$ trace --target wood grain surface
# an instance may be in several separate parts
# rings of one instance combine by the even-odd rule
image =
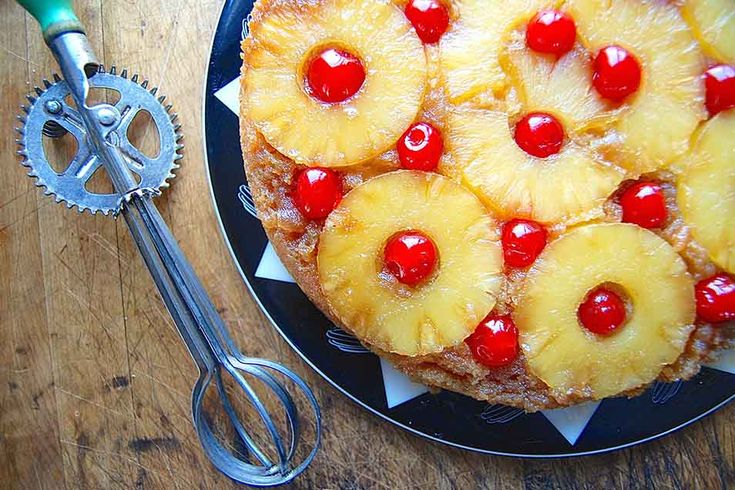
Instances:
[[[13,120],[25,93],[56,68],[34,21],[12,0],[0,0],[0,201],[0,488],[176,488],[227,488],[235,486],[213,469],[201,452],[189,418],[190,389],[197,372],[172,325],[123,223],[110,218],[80,214],[55,204],[34,186],[15,156]],[[308,369],[269,325],[245,289],[217,227],[203,166],[201,97],[210,41],[221,6],[221,0],[78,0],[75,5],[99,58],[134,69],[157,84],[174,102],[185,130],[187,148],[184,163],[173,186],[158,204],[245,353],[274,359],[294,368],[314,387],[322,407],[325,426],[322,448],[312,467],[293,485],[298,488],[557,488],[735,488],[735,405],[672,436],[647,445],[609,455],[557,461],[530,461],[481,456],[431,443],[394,428],[357,407]]]

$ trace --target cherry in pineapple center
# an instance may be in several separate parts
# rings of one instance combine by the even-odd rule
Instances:
[[[438,251],[432,240],[423,232],[415,230],[409,230],[398,233],[389,239],[384,250],[384,261],[385,267],[400,283],[414,287],[425,281],[435,271],[438,260]]]
[[[578,309],[578,317],[581,324],[588,330],[598,335],[605,336],[611,335],[620,329],[626,321],[627,315],[625,299],[612,288],[601,286],[591,291],[586,297]]]
[[[331,104],[343,102],[355,96],[364,84],[366,77],[366,70],[361,60],[354,54],[345,49],[334,47],[321,49],[316,56],[312,58],[308,65],[306,73],[306,89],[313,97],[322,102]]]

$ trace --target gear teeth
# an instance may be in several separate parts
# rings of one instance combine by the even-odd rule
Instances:
[[[132,82],[137,83],[138,81],[138,74],[134,74],[131,79]]]
[[[160,104],[163,105],[163,101],[164,103],[166,96],[164,95],[162,95],[157,98],[159,99],[157,99]]]
[[[177,123],[173,126],[174,130],[178,132],[181,128],[181,124]]]
[[[111,65],[109,72],[111,75],[115,75],[117,74],[117,70],[115,65]]]
[[[56,73],[53,73],[52,76],[54,80],[55,83],[57,83],[61,81],[62,80],[60,76]]]
[[[171,105],[173,104],[167,104],[165,107],[166,112],[170,112],[173,106]]]
[[[122,78],[127,79],[128,75],[128,73],[127,69],[123,69],[120,75]]]
[[[105,68],[103,64],[99,64],[97,72],[100,73],[106,73]]]
[[[16,153],[18,156],[25,157],[27,154],[25,150],[24,149],[20,149],[16,151]]]
[[[38,96],[41,96],[44,92],[44,90],[38,86],[36,86],[35,85],[34,90]]]
[[[37,98],[27,93],[26,98],[32,106],[37,100]]]
[[[184,146],[184,144],[177,144],[175,147],[175,149],[177,152],[181,150],[183,150]]]
[[[14,127],[15,131],[22,136],[25,134],[24,131],[25,130],[21,127]]]
[[[149,93],[153,96],[157,95],[158,87],[153,87],[150,91]]]
[[[26,117],[25,117],[21,115],[17,115],[16,118],[19,121],[23,124],[26,124],[27,120]]]
[[[52,85],[52,83],[47,79],[45,77],[42,81],[42,82],[46,89],[50,88]]]
[[[149,83],[148,80],[144,80],[141,84],[141,86],[142,88],[147,89]]]
[[[170,119],[172,123],[176,121],[178,118],[178,113],[173,113]]]
[[[29,107],[25,105],[21,105],[20,107],[23,112],[29,115],[30,109]]]

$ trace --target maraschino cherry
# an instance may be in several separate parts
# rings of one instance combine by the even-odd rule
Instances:
[[[722,111],[735,108],[735,66],[731,65],[720,64],[711,67],[705,73],[706,106],[710,116],[714,116]]]
[[[560,122],[551,114],[535,112],[526,115],[516,124],[514,138],[519,147],[529,154],[536,157],[545,158],[560,152],[564,139],[564,129]]]
[[[423,43],[428,44],[436,43],[447,30],[449,23],[449,14],[447,9],[440,0],[410,0],[405,8],[405,15],[412,24]]]
[[[695,288],[695,293],[697,312],[698,316],[703,320],[710,323],[719,323],[727,321],[735,320],[735,278],[725,273],[721,273],[698,282]]]
[[[526,35],[526,42],[528,47],[534,51],[541,53],[551,54],[560,57],[572,49],[576,40],[576,27],[574,21],[568,14],[555,10],[542,10],[536,14],[527,26]]]
[[[384,250],[384,261],[386,269],[401,283],[413,287],[424,281],[435,269],[437,262],[438,252],[432,240],[422,232],[414,230],[410,230],[396,234],[388,240]]]
[[[440,132],[435,127],[428,123],[424,122],[420,122],[414,124],[402,135],[397,144],[397,149],[400,163],[402,168],[414,170],[432,171],[435,170],[442,155],[444,147],[443,139]]]
[[[590,331],[596,334],[605,336],[614,333],[618,328],[622,326],[626,318],[626,311],[625,304],[618,294],[606,288],[600,287],[589,293],[582,304],[578,307],[578,318],[582,325]]]
[[[312,60],[308,67],[306,77],[307,90],[317,99],[326,103],[337,103],[345,101],[355,95],[365,82],[366,74],[363,64],[356,56],[346,51],[335,48],[327,48]]]
[[[624,48],[616,45],[610,45],[600,50],[594,60],[594,70],[592,82],[598,93],[604,98],[617,102],[621,101],[632,94],[638,91],[641,81],[642,72],[640,63],[633,54]]]
[[[493,368],[505,366],[513,362],[518,355],[519,349],[518,342],[519,332],[510,315],[499,315],[490,313],[480,324],[477,328],[465,341],[477,361],[486,366]]]
[[[645,228],[661,228],[664,224],[667,218],[668,213],[663,191],[660,185],[652,182],[639,182],[626,189],[620,198],[620,202],[623,212],[622,222],[629,223],[638,225]]]
[[[314,220],[326,218],[341,200],[343,191],[340,177],[333,171],[329,169],[316,167],[303,170],[296,176],[292,197],[296,206],[304,217]]]
[[[536,259],[546,246],[548,234],[545,228],[537,222],[523,219],[514,219],[504,224],[502,230],[502,235],[501,239],[505,262],[509,267],[524,268],[530,266]]]

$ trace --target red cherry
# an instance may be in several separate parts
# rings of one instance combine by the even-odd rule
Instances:
[[[555,10],[542,10],[535,15],[533,19],[529,22],[526,33],[526,42],[529,48],[536,52],[552,54],[559,57],[566,53],[572,49],[576,40],[576,27],[574,21],[568,14]]]
[[[490,313],[480,324],[477,328],[465,341],[469,347],[475,359],[486,366],[494,368],[509,365],[518,355],[519,349],[518,342],[519,332],[511,317],[507,315],[498,315]]]
[[[647,182],[639,182],[626,189],[620,198],[620,202],[623,212],[622,222],[635,224],[645,228],[660,228],[664,225],[668,214],[664,194],[661,186],[655,183]]]
[[[414,27],[419,37],[424,43],[429,44],[436,43],[447,30],[449,23],[449,14],[447,8],[438,0],[410,0],[405,8],[405,15]]]
[[[540,158],[544,158],[555,154],[559,152],[563,143],[564,137],[564,130],[560,122],[552,115],[545,113],[529,113],[516,124],[514,138],[519,147],[529,154]]]
[[[330,103],[337,103],[345,101],[356,94],[362,86],[367,76],[362,62],[355,56],[345,51],[332,48],[327,48],[309,63],[307,74],[307,89],[314,97],[323,102]]]
[[[409,286],[416,286],[432,273],[437,263],[437,250],[432,240],[420,231],[411,230],[398,233],[389,239],[384,250],[384,260],[386,268],[400,282]]]
[[[545,228],[535,221],[520,219],[514,219],[504,224],[502,230],[502,244],[505,263],[511,267],[522,268],[530,266],[544,249],[547,243],[548,234]]]
[[[424,122],[420,122],[412,125],[402,136],[398,142],[397,147],[401,168],[416,170],[431,171],[435,170],[443,152],[444,146],[443,140],[439,131],[429,123]]]
[[[720,273],[712,277],[699,281],[695,287],[695,292],[697,311],[698,316],[703,320],[710,323],[719,323],[732,320],[735,320],[735,277],[724,273]]]
[[[735,107],[735,66],[731,65],[720,64],[709,68],[705,73],[706,107],[711,117],[718,113]]]
[[[601,49],[594,60],[594,72],[592,82],[595,88],[602,97],[614,101],[620,101],[637,91],[640,87],[642,70],[639,62],[634,55],[622,47],[616,45],[612,45]]]
[[[578,317],[583,326],[592,332],[599,335],[609,335],[616,331],[625,321],[626,317],[626,311],[624,302],[616,293],[607,289],[600,287],[589,293],[583,303],[579,306],[578,313]]]
[[[340,178],[333,170],[322,168],[309,168],[300,172],[296,178],[293,195],[293,200],[304,217],[314,220],[326,218],[342,199],[342,183]]]

